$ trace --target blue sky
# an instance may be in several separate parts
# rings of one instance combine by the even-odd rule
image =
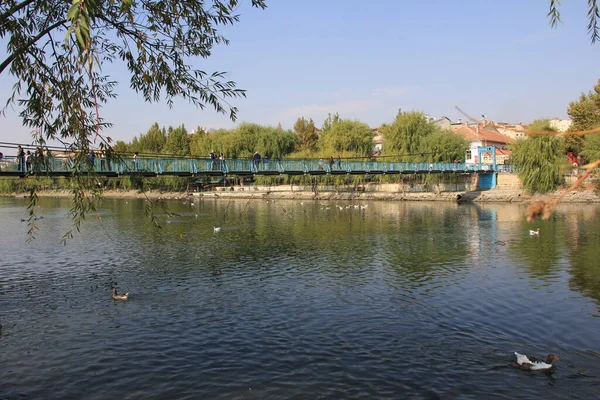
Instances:
[[[118,64],[106,70],[119,82],[119,97],[101,110],[102,116],[115,124],[106,134],[114,139],[128,141],[147,130],[156,121],[162,126],[185,124],[189,131],[200,125],[207,128],[230,128],[243,121],[291,128],[298,117],[312,118],[319,127],[329,113],[338,112],[342,118],[357,119],[374,127],[393,120],[398,110],[420,110],[432,116],[462,117],[454,107],[458,106],[473,116],[485,115],[493,121],[528,122],[537,118],[567,117],[566,110],[569,102],[591,89],[599,78],[600,44],[591,45],[586,29],[586,2],[582,0],[566,2],[560,7],[563,23],[551,29],[547,15],[549,0],[463,0],[459,1],[437,0],[267,0],[268,8],[263,11],[250,8],[250,0],[246,0],[240,9],[241,23],[223,30],[232,43],[215,49],[211,58],[195,60],[194,66],[207,71],[227,71],[239,87],[247,90],[247,98],[232,101],[240,109],[238,121],[234,122],[210,109],[199,110],[183,101],[176,101],[172,110],[165,104],[149,104],[129,89],[129,79],[124,68]],[[15,112],[9,111],[7,117],[0,117],[0,141],[31,142],[28,129],[22,127]],[[0,77],[0,93],[7,97],[14,79],[6,74]]]

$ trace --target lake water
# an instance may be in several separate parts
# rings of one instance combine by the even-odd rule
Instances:
[[[341,399],[356,398],[471,399],[492,398],[599,399],[600,391],[600,205],[561,205],[551,220],[528,224],[523,205],[383,202],[176,200],[168,202],[172,217],[161,216],[163,229],[153,228],[145,216],[143,200],[105,200],[96,214],[91,214],[67,245],[60,245],[60,237],[70,229],[69,199],[40,199],[36,239],[26,244],[26,199],[0,198],[0,399],[111,399]],[[521,371],[510,367],[515,351],[541,357],[553,352],[561,358],[553,373]],[[128,302],[112,301],[111,287],[131,293]],[[540,227],[540,236],[530,236],[528,231]]]

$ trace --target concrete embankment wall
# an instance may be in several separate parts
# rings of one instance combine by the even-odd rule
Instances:
[[[517,174],[511,173],[497,173],[497,184],[496,188],[502,190],[522,190],[523,188],[521,181]]]
[[[527,202],[532,198],[524,193],[521,182],[516,174],[508,173],[498,173],[497,178],[497,187],[489,190],[477,190],[477,176],[473,175],[454,183],[424,184],[412,182],[395,183],[391,184],[367,183],[355,186],[315,185],[250,186],[230,188],[217,188],[213,191],[196,193],[196,195],[208,198],[239,198],[246,199],[253,198],[333,200],[356,200],[428,201],[479,202]],[[580,190],[568,194],[562,201],[574,203],[600,203],[600,197],[594,190]],[[546,198],[556,197],[560,192],[547,194]]]
[[[263,186],[253,185],[229,187],[218,187],[211,191],[188,193],[184,192],[140,191],[132,190],[128,191],[112,190],[103,192],[103,196],[109,198],[148,198],[179,199],[191,195],[207,198],[246,199],[289,199],[322,200],[378,200],[401,201],[440,201],[463,202],[528,202],[532,197],[525,194],[517,174],[501,173],[497,177],[497,187],[489,190],[477,190],[476,175],[465,176],[453,183],[431,184],[423,184],[407,179],[402,183],[381,184],[377,183],[362,183],[358,185],[295,185]],[[600,197],[594,189],[578,190],[567,194],[561,202],[568,203],[600,203]],[[55,197],[71,197],[73,192],[61,190],[38,191],[38,196]],[[560,190],[555,193],[550,193],[544,196],[548,200],[561,194]],[[12,196],[28,196],[28,193],[13,193]],[[571,177],[568,183],[572,183],[576,177]]]

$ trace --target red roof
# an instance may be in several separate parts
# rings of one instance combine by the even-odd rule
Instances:
[[[462,125],[457,127],[453,127],[454,132],[463,136],[466,140],[471,142],[474,141],[491,142],[503,144],[508,144],[513,142],[513,139],[506,135],[499,133],[496,129],[487,127],[482,127],[478,128],[465,125]]]

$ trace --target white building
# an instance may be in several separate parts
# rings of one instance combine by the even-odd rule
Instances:
[[[506,160],[510,157],[510,152],[508,149],[508,145],[513,142],[513,139],[499,132],[496,128],[489,126],[484,127],[472,126],[464,124],[459,126],[453,126],[453,131],[457,134],[462,135],[466,140],[470,142],[470,147],[466,154],[466,164],[477,164],[481,161],[482,164],[492,164],[493,162],[490,156],[483,155],[482,160],[479,160],[479,148],[492,146],[496,148],[496,164],[505,164]]]
[[[562,120],[557,118],[549,119],[549,123],[550,127],[558,131],[559,132],[566,132],[572,124],[572,120],[568,119],[566,120]]]

